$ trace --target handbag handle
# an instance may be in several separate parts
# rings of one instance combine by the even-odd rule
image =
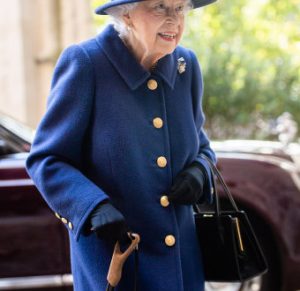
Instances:
[[[220,215],[220,207],[219,196],[216,185],[215,180],[215,176],[216,176],[222,187],[227,196],[228,197],[232,207],[235,209],[233,210],[239,211],[238,207],[235,202],[233,197],[221,174],[217,168],[211,160],[206,155],[202,154],[200,156],[208,162],[210,169],[212,173],[213,181],[213,187],[215,195],[215,209],[218,216]],[[198,207],[197,208],[199,211]]]
[[[207,161],[211,172],[212,176],[213,187],[215,195],[214,203],[215,211],[216,214],[215,217],[221,241],[224,243],[225,229],[224,229],[220,220],[221,213],[220,212],[220,205],[219,196],[216,185],[216,178],[220,183],[230,202],[235,211],[239,212],[239,210],[228,187],[227,186],[221,174],[217,168],[214,164],[208,157],[201,153],[200,157]],[[200,215],[201,211],[199,205],[195,204],[194,203],[194,207]]]

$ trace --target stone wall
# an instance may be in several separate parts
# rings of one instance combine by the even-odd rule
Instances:
[[[45,111],[46,101],[50,85],[51,77],[56,60],[62,49],[71,44],[85,39],[93,35],[92,16],[93,11],[88,0],[12,0],[8,1],[3,1],[0,11],[0,34],[2,38],[0,44],[0,111],[17,119],[35,128],[41,117]]]

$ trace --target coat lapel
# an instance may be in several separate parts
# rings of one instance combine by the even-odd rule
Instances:
[[[166,56],[159,60],[156,71],[154,72],[157,74],[173,89],[174,89],[174,85],[176,80],[177,72],[176,63],[175,59],[177,54],[175,49],[175,52]]]
[[[125,45],[118,35],[117,31],[112,27],[114,26],[110,25],[105,28],[103,32],[96,37],[97,42],[104,52],[107,57],[118,72],[130,88],[133,90],[137,89],[140,86],[151,76],[151,73],[143,68],[138,62],[133,55]],[[177,72],[175,58],[175,53],[168,55],[159,60],[155,73],[155,74],[159,75],[173,90],[176,78]]]

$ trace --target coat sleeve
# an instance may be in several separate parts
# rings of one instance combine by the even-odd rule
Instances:
[[[46,113],[37,130],[30,154],[26,162],[27,171],[50,207],[62,221],[77,240],[87,217],[96,205],[109,196],[105,193],[83,174],[80,170],[82,162],[82,146],[92,109],[95,83],[92,64],[87,53],[79,46],[75,45],[66,49],[60,57],[54,71]]]
[[[199,138],[199,149],[198,154],[196,158],[196,162],[200,163],[201,167],[205,170],[207,177],[208,182],[205,186],[204,192],[206,201],[212,204],[213,198],[213,178],[208,162],[200,155],[205,155],[215,163],[216,163],[216,156],[210,145],[210,142],[203,128],[205,121],[205,116],[202,108],[203,86],[203,80],[201,70],[195,54],[191,50],[191,56],[193,69],[192,74],[192,94],[193,98],[194,114],[195,122]]]

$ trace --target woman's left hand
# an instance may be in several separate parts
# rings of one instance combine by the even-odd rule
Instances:
[[[178,174],[171,188],[168,198],[169,201],[175,204],[180,204],[191,205],[197,203],[202,202],[204,194],[203,193],[204,186],[207,179],[207,175],[204,168],[197,162],[194,162],[188,166],[188,167]]]

